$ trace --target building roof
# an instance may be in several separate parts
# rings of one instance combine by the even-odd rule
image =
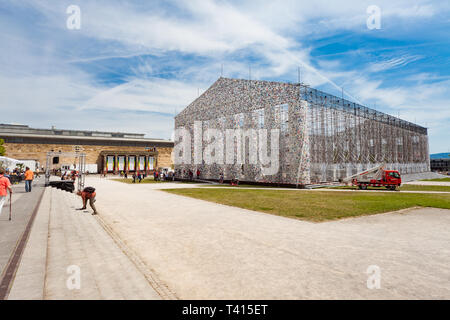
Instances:
[[[89,140],[103,140],[126,141],[157,142],[163,142],[168,143],[172,141],[161,139],[145,138],[145,134],[135,133],[113,132],[97,131],[62,129],[58,129],[54,127],[50,129],[44,129],[32,128],[27,125],[17,124],[0,124],[0,137],[22,137],[41,138],[64,139]]]

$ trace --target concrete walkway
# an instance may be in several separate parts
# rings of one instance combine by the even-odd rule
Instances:
[[[278,299],[450,299],[450,210],[426,208],[323,223],[311,223],[217,204],[167,193],[158,189],[199,187],[193,184],[166,183],[154,184],[126,184],[98,177],[87,177],[86,184],[97,188],[97,206],[101,215],[92,217],[91,210],[77,211],[82,201],[73,194],[51,188],[46,189],[8,298],[15,299]],[[380,270],[380,289],[368,289],[367,284],[370,275],[365,272],[374,266]]]
[[[33,212],[37,206],[44,189],[39,178],[33,182],[32,192],[26,193],[23,182],[12,186],[13,190],[12,201],[12,218],[9,222],[9,194],[7,201],[3,207],[2,213],[0,216],[0,299],[9,291],[11,282],[9,279],[14,276],[13,272],[15,263],[13,256],[19,258],[22,251],[19,247],[19,243],[22,238],[26,236],[24,234]]]
[[[167,193],[157,189],[181,185],[172,183],[132,185],[93,177],[87,179],[87,184],[96,187],[98,191],[97,206],[103,219],[134,252],[153,270],[157,277],[182,299],[401,299],[450,299],[450,210],[426,208],[316,224],[217,204]],[[381,271],[381,289],[368,289],[367,284],[369,276],[366,272],[373,265]]]
[[[44,196],[10,293],[8,299],[161,299],[159,295],[136,265],[103,227],[96,217],[92,216],[90,210],[80,211],[74,209],[81,207],[81,199],[74,194],[51,188],[46,188]]]
[[[24,184],[13,185],[12,207],[13,209],[12,220],[8,222],[9,210],[9,196],[3,207],[0,217],[0,274],[2,273],[19,238],[23,232],[27,223],[36,204],[43,191],[43,187],[36,181],[31,193],[26,193],[24,189]]]

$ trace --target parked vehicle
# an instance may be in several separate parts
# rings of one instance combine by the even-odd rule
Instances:
[[[367,170],[345,178],[344,177],[343,182],[350,182],[354,185],[359,187],[359,189],[365,190],[369,187],[384,187],[391,190],[395,190],[401,186],[401,178],[400,173],[396,170],[384,170],[384,165],[381,165]]]

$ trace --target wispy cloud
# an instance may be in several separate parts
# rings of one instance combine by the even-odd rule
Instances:
[[[417,55],[413,56],[406,54],[406,55],[398,57],[393,58],[388,60],[371,63],[367,70],[370,72],[378,72],[406,66],[408,64],[421,59],[424,56],[421,56]]]

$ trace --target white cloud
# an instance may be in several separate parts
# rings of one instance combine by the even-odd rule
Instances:
[[[197,88],[204,90],[220,75],[220,65],[224,63],[224,76],[248,77],[249,62],[239,54],[252,56],[252,79],[284,77],[296,82],[298,65],[302,70],[302,80],[314,86],[329,85],[332,90],[340,92],[340,86],[345,86],[347,96],[356,101],[375,101],[379,104],[410,111],[401,116],[409,117],[414,116],[439,126],[435,113],[448,119],[446,100],[448,93],[448,79],[434,75],[436,83],[432,86],[425,83],[432,78],[425,74],[410,77],[407,84],[385,87],[382,81],[370,80],[371,73],[404,67],[422,57],[417,55],[402,54],[371,63],[363,72],[344,68],[339,60],[316,60],[311,57],[311,48],[304,45],[303,41],[331,36],[346,29],[358,34],[366,32],[366,8],[374,1],[267,1],[239,1],[227,2],[207,0],[169,1],[171,9],[167,10],[162,2],[134,3],[108,1],[80,2],[82,17],[81,31],[71,32],[65,29],[66,9],[70,1],[47,1],[9,2],[9,6],[32,7],[44,17],[37,25],[24,26],[22,21],[5,26],[5,22],[0,22],[4,34],[0,36],[3,51],[0,55],[0,92],[4,98],[0,103],[0,110],[14,119],[13,113],[5,110],[24,110],[44,114],[56,122],[60,107],[71,107],[77,114],[85,116],[93,110],[111,111],[124,116],[121,123],[115,115],[99,119],[96,123],[104,128],[136,128],[133,124],[142,123],[143,119],[133,116],[132,112],[156,112],[170,114],[188,104],[197,96]],[[98,83],[95,74],[79,70],[77,65],[89,62],[100,68],[105,68],[102,62],[112,57],[130,58],[145,54],[163,56],[173,52],[205,58],[205,62],[192,64],[179,60],[164,62],[170,65],[182,66],[177,72],[177,80],[158,79],[159,66],[143,61],[129,70],[135,76],[125,78],[126,83],[115,85]],[[447,8],[447,4],[440,2],[399,0],[395,1],[380,0],[376,3],[382,10],[382,24],[401,25],[415,24],[435,16]],[[159,118],[157,123],[153,121],[158,133],[166,137],[173,124]],[[112,66],[107,71],[122,77],[127,74]],[[33,32],[42,33],[43,38],[33,39]],[[427,112],[421,109],[423,105],[430,106]],[[84,123],[75,118],[72,123]]]
[[[148,111],[169,114],[174,114],[176,110],[180,111],[197,97],[197,92],[199,87],[194,84],[188,84],[175,80],[153,79],[142,79],[136,78],[129,81],[124,84],[118,85],[110,89],[103,90],[92,97],[80,106],[80,110],[87,109],[102,109],[112,111],[117,110]]]
[[[23,114],[23,119],[27,118],[27,114],[50,113],[57,108],[66,107],[74,108],[100,91],[87,83],[86,79],[81,78],[77,79],[73,74],[65,75],[35,76],[31,75],[13,78],[8,76],[0,76],[0,94],[2,98],[0,101],[0,110],[2,110],[2,117],[7,118],[11,114]]]

